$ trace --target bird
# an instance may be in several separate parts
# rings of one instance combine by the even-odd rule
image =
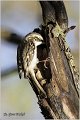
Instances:
[[[28,78],[31,77],[34,82],[34,83],[39,91],[43,93],[43,95],[47,95],[46,94],[44,90],[38,81],[35,74],[35,69],[37,65],[39,62],[38,58],[37,57],[37,47],[45,42],[44,41],[44,40],[42,36],[41,35],[41,34],[34,32],[27,34],[22,41],[18,46],[17,51],[17,63],[18,71],[20,79],[22,78],[22,74],[24,74],[24,78]]]

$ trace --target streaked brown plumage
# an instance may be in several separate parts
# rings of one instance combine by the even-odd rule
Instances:
[[[18,47],[17,52],[17,63],[19,76],[21,79],[22,75],[23,74],[24,74],[24,78],[28,78],[27,77],[29,78],[29,74],[30,75],[32,79],[33,79],[35,84],[38,89],[39,90],[43,93],[46,94],[42,87],[41,86],[36,78],[34,70],[38,62],[39,62],[37,56],[37,46],[38,46],[43,43],[43,37],[38,33],[33,32],[31,33],[26,36],[25,37]]]

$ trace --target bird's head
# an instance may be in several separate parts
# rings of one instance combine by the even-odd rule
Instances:
[[[25,37],[26,41],[30,41],[34,43],[35,45],[36,46],[37,46],[44,43],[43,37],[38,33],[34,32],[33,32],[29,34]]]

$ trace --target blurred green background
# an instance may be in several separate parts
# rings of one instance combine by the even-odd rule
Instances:
[[[1,3],[1,25],[0,23],[1,31],[1,70],[2,72],[14,69],[14,72],[10,72],[9,74],[5,75],[1,78],[1,113],[2,119],[7,119],[10,117],[8,116],[4,116],[4,113],[20,113],[22,112],[26,114],[22,117],[18,116],[12,116],[9,118],[16,120],[14,119],[18,119],[18,118],[22,120],[26,118],[27,119],[44,119],[42,114],[40,113],[41,111],[37,103],[38,100],[37,100],[36,96],[31,87],[27,79],[19,79],[17,71],[15,71],[16,65],[17,64],[16,61],[17,45],[13,45],[4,41],[5,37],[10,35],[10,33],[14,33],[24,36],[30,32],[33,31],[34,28],[38,27],[41,23],[42,22],[41,9],[40,5],[38,1],[4,1],[2,0]],[[70,0],[72,1],[64,1],[68,16],[69,20],[69,27],[72,25],[76,25],[76,28],[72,31],[70,31],[67,35],[67,41],[72,51],[73,56],[74,56],[77,69],[79,69],[79,1],[75,0],[75,1]]]

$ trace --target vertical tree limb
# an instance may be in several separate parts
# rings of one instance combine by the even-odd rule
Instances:
[[[68,19],[64,4],[63,4],[62,0],[61,2],[56,1],[46,2],[40,1],[41,7],[42,7],[43,19],[44,24],[45,28],[44,30],[45,32],[46,43],[48,55],[47,57],[50,57],[50,61],[47,61],[50,63],[50,67],[52,76],[50,79],[47,79],[48,81],[45,86],[44,89],[45,90],[47,94],[47,98],[41,98],[39,95],[39,105],[40,105],[44,115],[46,110],[48,109],[48,115],[49,115],[48,117],[46,113],[47,118],[62,119],[78,119],[79,117],[79,101],[78,90],[77,92],[74,76],[74,72],[72,72],[73,66],[71,67],[70,64],[71,64],[70,59],[69,60],[67,54],[66,50],[70,48],[68,48],[66,47],[64,30],[67,30],[68,28]],[[69,54],[71,54],[70,51]],[[50,74],[48,73],[47,73],[48,75]]]

